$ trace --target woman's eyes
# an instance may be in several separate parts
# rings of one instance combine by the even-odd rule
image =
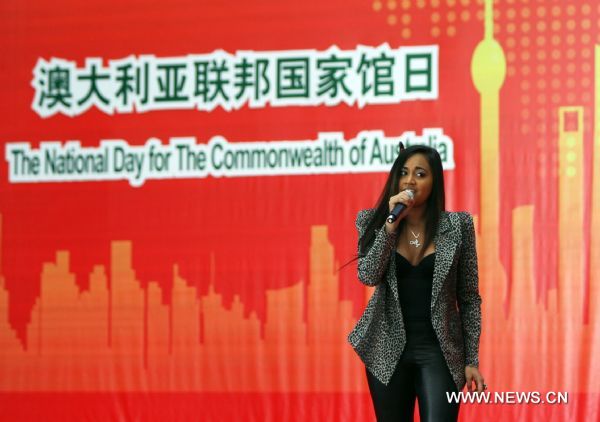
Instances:
[[[427,175],[423,172],[419,172],[418,171],[417,176],[421,177],[425,177]],[[402,171],[401,174],[403,176],[407,175],[407,172],[406,171]]]

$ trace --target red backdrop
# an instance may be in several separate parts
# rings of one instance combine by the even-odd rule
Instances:
[[[101,140],[120,139],[135,147],[156,136],[166,147],[171,137],[194,137],[200,145],[219,135],[234,143],[316,140],[320,133],[339,132],[349,141],[364,131],[382,131],[388,138],[439,127],[451,139],[453,163],[445,171],[447,209],[471,211],[476,220],[483,310],[480,368],[492,392],[567,391],[569,404],[461,404],[461,421],[502,416],[502,420],[597,420],[599,404],[598,362],[591,359],[600,352],[599,298],[600,226],[600,139],[597,128],[599,8],[593,1],[397,1],[128,2],[16,1],[0,1],[1,152],[0,169],[0,403],[5,420],[24,419],[367,420],[374,418],[362,365],[345,339],[371,293],[357,281],[355,265],[337,270],[356,253],[354,219],[359,209],[374,206],[387,172],[357,167],[346,171],[280,175],[181,177],[169,173],[135,187],[126,180],[70,181],[11,181],[8,148],[25,141],[33,151],[48,141],[79,141],[83,148],[99,146]],[[103,64],[128,57],[182,58],[222,51],[239,58],[242,52],[295,56],[308,49],[325,55],[332,45],[359,58],[359,48],[377,48],[387,43],[391,51],[413,46],[437,46],[437,93],[431,98],[329,105],[322,95],[319,104],[217,106],[210,111],[180,107],[109,113],[96,106],[72,114],[56,109],[46,118],[36,108],[42,79],[33,72],[40,60],[61,59],[83,69],[88,58],[100,58]]]

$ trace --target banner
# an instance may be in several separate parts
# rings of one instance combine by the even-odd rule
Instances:
[[[591,0],[544,1],[514,0],[388,0],[220,2],[67,2],[1,2],[0,185],[0,420],[157,420],[332,421],[375,420],[364,366],[346,339],[373,292],[358,281],[355,264],[342,267],[356,255],[358,237],[354,223],[358,211],[375,205],[402,140],[404,145],[425,144],[438,149],[443,162],[447,211],[469,211],[475,219],[483,323],[479,361],[490,395],[460,405],[460,420],[597,420],[600,416],[600,322],[600,73],[600,7]]]

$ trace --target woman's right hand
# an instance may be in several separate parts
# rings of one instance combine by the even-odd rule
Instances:
[[[405,190],[391,197],[389,201],[389,212],[391,213],[396,204],[401,203],[405,204],[407,206],[404,210],[393,223],[385,222],[386,230],[389,234],[395,232],[398,226],[400,221],[406,216],[414,204],[414,200],[406,190]]]

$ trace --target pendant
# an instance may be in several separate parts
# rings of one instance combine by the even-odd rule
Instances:
[[[413,239],[415,240],[409,241],[409,244],[413,245],[417,248],[421,246],[421,244],[420,244],[418,239]]]

